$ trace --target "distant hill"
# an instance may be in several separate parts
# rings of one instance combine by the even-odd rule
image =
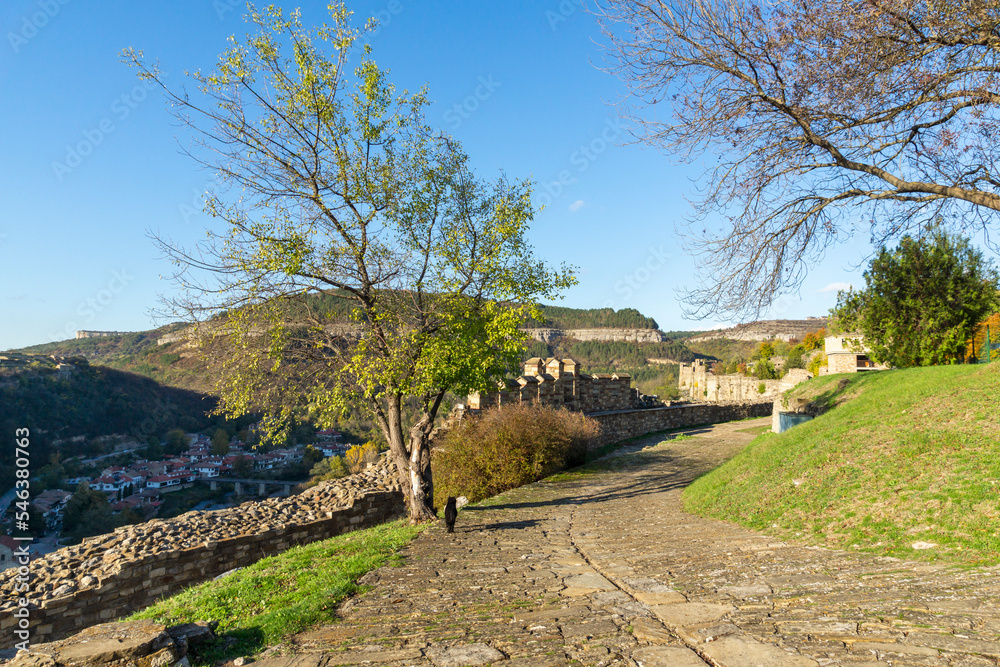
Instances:
[[[656,321],[631,308],[624,308],[617,311],[613,308],[579,309],[548,305],[542,305],[543,320],[539,321],[533,321],[527,324],[526,328],[584,329],[605,328],[632,329],[659,329]]]
[[[677,384],[676,369],[663,361],[688,362],[705,355],[688,348],[682,340],[692,332],[660,332],[655,320],[634,309],[580,309],[542,305],[542,320],[527,322],[525,327],[536,340],[529,346],[528,356],[574,356],[592,372],[629,372],[645,392],[664,394]],[[161,384],[209,394],[215,391],[215,376],[203,352],[188,343],[184,324],[176,323],[148,331],[89,337],[27,347],[18,352],[84,358],[93,366],[102,366],[147,377]],[[336,321],[347,321],[350,307],[349,300],[336,296],[316,297],[312,305]]]
[[[829,318],[823,317],[812,317],[804,320],[766,320],[742,324],[726,329],[715,331],[700,333],[690,337],[689,341],[696,342],[720,339],[751,341],[781,340],[786,342],[796,339],[800,340],[808,333],[827,328]]]
[[[36,467],[48,464],[48,455],[54,451],[53,441],[82,435],[90,439],[113,434],[131,435],[143,441],[150,435],[161,437],[173,427],[191,431],[207,428],[214,420],[206,414],[215,407],[214,399],[201,393],[163,385],[141,375],[89,364],[83,357],[53,359],[47,356],[0,352],[0,431],[13,434],[15,429],[28,428],[31,432],[31,462]],[[3,477],[13,473],[13,448],[0,448],[0,469]]]

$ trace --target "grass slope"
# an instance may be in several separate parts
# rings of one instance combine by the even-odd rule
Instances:
[[[684,493],[686,510],[735,522],[751,528],[796,541],[837,548],[853,548],[896,557],[967,564],[996,564],[1000,557],[1000,363],[983,366],[950,366],[819,377],[792,390],[797,394],[835,406],[830,411],[781,435],[764,433],[732,460],[696,481]],[[913,549],[921,543],[934,543],[934,548]]]
[[[200,650],[195,664],[211,664],[230,657],[253,654],[311,626],[335,620],[334,608],[342,599],[360,590],[357,581],[362,575],[397,559],[396,553],[419,533],[422,528],[410,526],[406,521],[395,521],[292,549],[278,556],[267,558],[218,580],[192,587],[131,616],[129,620],[150,619],[169,625],[200,621],[219,621],[217,633],[221,638],[212,646]]]

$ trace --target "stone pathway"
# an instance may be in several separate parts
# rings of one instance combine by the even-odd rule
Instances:
[[[404,564],[370,573],[363,581],[372,588],[341,607],[342,622],[303,633],[262,659],[262,667],[329,667],[358,664],[455,666],[492,664],[533,666],[598,665],[761,667],[831,665],[986,667],[1000,665],[1000,568],[967,570],[793,545],[725,523],[683,513],[679,493],[693,478],[731,456],[754,437],[747,429],[768,423],[758,420],[705,427],[679,443],[648,438],[646,450],[607,462],[613,470],[524,487],[498,497],[486,506],[464,508],[453,536],[433,526],[404,550]]]

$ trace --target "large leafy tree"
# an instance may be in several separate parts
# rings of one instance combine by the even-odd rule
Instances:
[[[839,329],[863,334],[865,344],[875,360],[899,367],[953,363],[964,358],[967,344],[978,324],[998,306],[998,274],[989,261],[964,238],[951,235],[939,228],[932,228],[919,237],[905,236],[893,251],[883,247],[864,274],[865,286],[864,290],[839,292],[837,306],[833,311]]]
[[[434,519],[429,438],[446,395],[488,388],[517,364],[524,339],[518,324],[538,314],[532,304],[573,283],[571,269],[549,269],[535,259],[524,237],[533,214],[529,183],[501,177],[489,183],[475,177],[459,144],[424,123],[425,93],[398,93],[359,41],[366,31],[352,28],[344,6],[331,6],[332,24],[304,29],[297,12],[287,16],[274,7],[247,15],[255,31],[223,53],[214,73],[193,75],[201,95],[192,96],[163,87],[182,121],[198,133],[201,150],[191,152],[217,171],[220,186],[208,193],[207,210],[224,224],[196,249],[181,249],[161,237],[162,249],[177,262],[182,296],[170,300],[171,309],[200,320],[207,349],[223,349],[225,358],[220,376],[221,410],[231,416],[266,409],[265,427],[272,437],[281,438],[296,418],[306,415],[329,427],[350,409],[363,409],[380,427],[396,463],[413,521]],[[133,50],[126,55],[142,76],[162,84],[162,74]]]
[[[936,216],[946,216],[953,231],[966,234],[995,229],[1000,203],[1000,124],[1000,0],[928,0],[599,0],[613,69],[629,86],[637,137],[681,161],[706,166],[689,235],[690,247],[700,255],[704,281],[685,295],[689,308],[696,313],[756,317],[781,292],[794,288],[825,249],[854,234],[870,235],[877,247],[912,232]]]

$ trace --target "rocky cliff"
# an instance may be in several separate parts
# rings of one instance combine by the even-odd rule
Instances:
[[[611,328],[577,329],[534,328],[523,330],[534,339],[546,343],[550,343],[561,337],[582,341],[617,342],[659,343],[669,340],[662,332],[656,329],[633,329]]]
[[[802,320],[776,320],[760,321],[738,325],[732,328],[700,334],[690,338],[691,342],[719,339],[754,341],[802,339],[806,334],[828,326],[828,318],[822,317],[815,317]]]

